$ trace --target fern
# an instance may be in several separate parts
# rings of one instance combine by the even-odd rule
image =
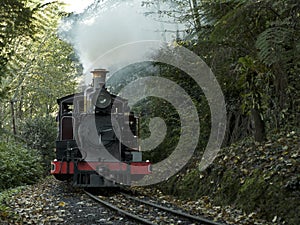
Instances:
[[[259,35],[256,42],[256,46],[259,51],[258,56],[261,61],[267,65],[271,65],[277,62],[283,61],[285,62],[289,61],[292,56],[292,55],[289,54],[289,50],[287,50],[291,48],[290,43],[292,41],[293,31],[292,29],[283,27],[272,27],[267,29]]]

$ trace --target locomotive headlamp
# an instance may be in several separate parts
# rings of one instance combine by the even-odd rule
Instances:
[[[103,109],[108,107],[111,103],[111,98],[110,94],[109,94],[106,92],[100,92],[100,93],[97,98],[96,102],[96,106],[99,108]]]

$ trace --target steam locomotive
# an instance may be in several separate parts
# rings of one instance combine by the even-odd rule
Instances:
[[[56,142],[56,158],[51,163],[51,173],[57,180],[70,180],[73,186],[82,187],[98,187],[117,186],[121,184],[131,185],[133,181],[138,180],[151,173],[151,164],[147,161],[142,161],[142,153],[139,148],[138,142],[139,126],[139,120],[130,110],[127,100],[110,93],[105,86],[105,82],[107,71],[104,69],[96,69],[90,73],[93,73],[93,84],[82,92],[66,96],[56,100],[59,106],[59,110],[57,119],[58,123],[58,138]]]

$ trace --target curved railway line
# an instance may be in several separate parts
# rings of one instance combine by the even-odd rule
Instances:
[[[122,214],[131,219],[141,224],[155,225],[160,224],[185,224],[218,225],[226,225],[221,223],[210,220],[202,217],[191,215],[180,210],[174,209],[170,206],[162,206],[166,204],[159,203],[155,201],[147,199],[142,199],[123,193],[117,193],[116,195],[109,197],[105,197],[103,196],[99,197],[90,193],[91,192],[84,191],[89,197],[107,207]],[[134,205],[134,207],[131,206]]]

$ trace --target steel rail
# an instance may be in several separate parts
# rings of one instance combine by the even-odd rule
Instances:
[[[122,194],[122,195],[128,198],[141,203],[157,208],[158,208],[167,212],[169,212],[176,215],[179,215],[186,218],[203,223],[210,225],[226,225],[224,224],[213,221],[200,217],[192,215],[176,210],[165,207],[154,203],[139,199],[140,198],[133,197],[127,194],[123,193]]]
[[[99,202],[107,207],[116,211],[120,213],[125,215],[126,216],[144,224],[153,225],[157,225],[156,223],[152,223],[151,221],[145,219],[130,213],[111,204],[97,197],[86,191],[84,191],[89,197],[98,202]]]

